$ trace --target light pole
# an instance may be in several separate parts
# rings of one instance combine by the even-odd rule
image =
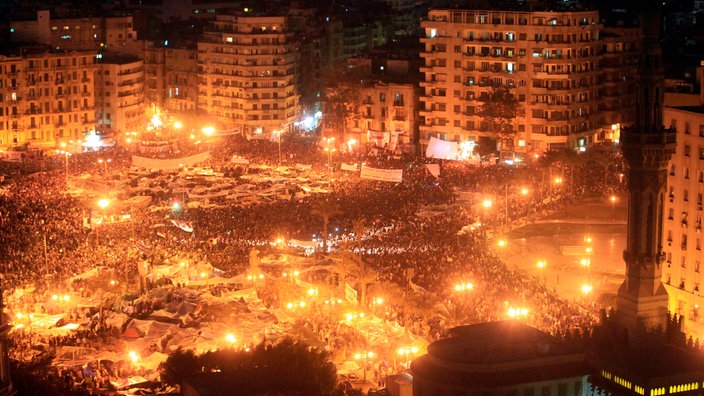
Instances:
[[[275,133],[277,137],[278,145],[278,165],[280,168],[282,159],[281,142],[281,137],[282,131],[280,130],[274,130],[273,133]]]
[[[613,195],[610,197],[611,205],[611,221],[614,222],[615,220],[614,211],[615,203],[617,199],[615,195]]]
[[[62,151],[64,155],[65,159],[65,175],[67,187],[68,187],[69,172],[68,163],[68,158],[69,154],[68,150],[67,145],[65,142],[61,142],[60,145],[62,147]]]
[[[331,143],[333,143],[335,139],[334,137],[330,137],[323,140],[326,142],[326,146],[324,149],[328,154],[328,164],[330,175],[331,177],[332,175],[332,169],[333,171],[332,164],[332,154],[335,150],[334,146],[332,147],[331,148]]]
[[[363,367],[363,379],[365,383],[367,379],[366,373],[367,375],[367,367],[370,359],[374,358],[374,354],[371,350],[366,352],[360,353],[355,354],[355,359],[358,360],[362,359]]]

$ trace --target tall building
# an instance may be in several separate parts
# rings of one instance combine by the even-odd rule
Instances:
[[[142,60],[132,56],[103,53],[97,61],[96,85],[96,103],[99,109],[97,127],[101,133],[110,133],[117,137],[129,132],[141,131],[146,125],[144,95],[144,65]]]
[[[460,142],[497,140],[478,113],[483,101],[496,88],[505,88],[520,102],[515,124],[512,152],[527,153],[559,148],[585,146],[598,140],[600,129],[598,114],[599,72],[597,68],[601,46],[599,35],[601,28],[597,11],[571,11],[567,12],[431,9],[421,25],[425,33],[420,42],[425,46],[421,56],[425,63],[421,70],[426,76],[420,83],[423,89],[420,132],[422,151],[431,137]]]
[[[194,112],[198,106],[198,85],[199,81],[198,72],[197,51],[195,47],[175,45],[171,43],[167,46],[149,43],[143,52],[143,57],[145,72],[145,98],[147,106],[153,104],[168,111],[176,113]]]
[[[200,78],[199,107],[215,117],[222,127],[237,130],[247,136],[267,136],[274,131],[289,130],[297,119],[299,112],[299,93],[295,84],[300,63],[297,40],[294,33],[289,27],[286,16],[258,16],[247,14],[234,15],[220,15],[205,29],[203,37],[198,43],[198,66]]]
[[[12,147],[27,146],[40,149],[55,147],[58,143],[73,140],[80,140],[95,127],[95,99],[94,95],[95,53],[91,51],[55,51],[42,46],[16,48],[16,53],[0,56],[0,120],[0,148],[7,149]]]
[[[665,203],[665,220],[661,244],[662,243],[665,262],[662,273],[662,278],[669,296],[669,310],[684,317],[684,331],[696,339],[704,339],[704,322],[703,317],[704,299],[702,290],[704,279],[702,272],[702,221],[704,215],[704,107],[702,103],[691,106],[666,107],[663,113],[664,123],[677,131],[677,145],[667,171],[667,193]]]
[[[10,38],[12,42],[21,43],[35,43],[49,45],[54,49],[75,50],[92,50],[97,51],[106,49],[116,53],[122,53],[135,54],[138,48],[136,43],[137,34],[132,25],[132,16],[126,16],[81,18],[52,19],[50,10],[39,10],[35,20],[19,20],[10,22]]]

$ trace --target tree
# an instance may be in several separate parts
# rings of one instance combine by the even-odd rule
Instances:
[[[329,219],[342,213],[336,200],[330,198],[329,194],[326,194],[325,196],[313,202],[311,213],[322,218],[323,222],[323,252],[327,252],[328,230]]]
[[[245,395],[249,394],[306,395],[333,395],[336,383],[336,367],[331,361],[328,353],[289,338],[285,338],[274,345],[261,343],[250,352],[240,351],[231,348],[208,352],[199,356],[178,351],[171,355],[166,361],[162,370],[162,377],[172,378],[175,373],[183,374],[181,379],[196,375],[200,371],[214,375],[213,380],[233,388],[233,394]],[[194,361],[200,369],[194,371]]]
[[[482,118],[488,130],[497,136],[501,145],[501,152],[506,151],[510,138],[514,135],[516,131],[514,127],[515,119],[518,114],[520,104],[516,98],[507,87],[494,87],[490,93],[480,101],[483,102],[477,114]]]
[[[200,371],[200,363],[199,359],[192,350],[185,350],[180,347],[169,356],[164,364],[161,374],[161,381],[170,385],[178,385],[183,378],[195,375]]]
[[[323,119],[326,126],[334,130],[336,134],[341,132],[343,136],[346,135],[348,118],[356,114],[357,109],[361,101],[361,91],[363,87],[363,80],[362,76],[357,69],[348,67],[346,61],[342,61],[331,65],[322,71],[322,78],[325,87],[324,94]]]

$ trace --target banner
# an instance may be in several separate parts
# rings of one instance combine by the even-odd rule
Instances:
[[[427,147],[425,155],[429,158],[455,160],[457,159],[457,150],[458,146],[457,142],[451,142],[431,137]]]
[[[230,162],[234,164],[250,165],[249,164],[249,160],[233,155],[231,158]]]
[[[174,225],[187,232],[193,232],[192,224],[189,222],[184,221],[180,220],[174,220],[172,219],[171,221]]]
[[[372,142],[375,146],[380,147],[385,147],[389,143],[390,139],[390,134],[387,132],[380,132],[368,130],[368,134],[367,138],[369,142]]]
[[[381,169],[369,167],[363,165],[361,168],[361,172],[360,177],[366,179],[382,181],[395,182],[400,183],[402,180],[403,169]]]
[[[358,302],[357,297],[357,292],[349,283],[345,283],[345,296],[346,300],[350,302],[355,304]]]
[[[439,178],[440,172],[440,168],[439,164],[426,164],[426,167],[431,174],[436,178]]]
[[[341,170],[346,171],[350,171],[357,172],[358,170],[358,165],[356,164],[351,164],[341,163]]]
[[[182,158],[170,159],[155,159],[133,155],[132,158],[132,165],[139,168],[163,170],[177,170],[182,167],[206,161],[210,158],[209,152],[204,152],[202,153]]]

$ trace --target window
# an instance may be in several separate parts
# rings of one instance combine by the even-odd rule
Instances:
[[[690,134],[690,126],[689,122],[685,122],[684,125],[684,133],[686,134]]]
[[[385,95],[386,97],[385,93],[380,93],[379,97],[379,101],[381,102],[385,102]]]
[[[686,268],[686,258],[687,257],[683,256],[681,258],[681,268]]]
[[[685,144],[684,147],[684,155],[689,158],[691,150],[691,146],[689,144]]]

